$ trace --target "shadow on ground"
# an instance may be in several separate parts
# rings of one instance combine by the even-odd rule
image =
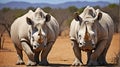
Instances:
[[[55,63],[51,63],[47,66],[71,66],[71,64],[61,64],[57,63],[59,64]],[[40,64],[39,66],[41,66]]]
[[[110,64],[102,65],[97,65],[100,66],[120,66],[118,64],[108,63]],[[92,66],[83,65],[81,66],[90,67],[94,67]]]

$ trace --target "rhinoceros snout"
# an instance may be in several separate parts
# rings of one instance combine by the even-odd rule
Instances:
[[[96,48],[91,45],[85,45],[80,48],[84,51],[90,51],[94,49],[94,48]]]

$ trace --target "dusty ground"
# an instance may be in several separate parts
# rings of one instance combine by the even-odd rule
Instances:
[[[74,59],[74,55],[72,49],[72,47],[70,43],[69,37],[58,37],[58,38],[51,51],[49,55],[48,60],[52,66],[67,66],[71,65]],[[15,64],[17,60],[16,52],[14,47],[13,44],[8,36],[5,37],[5,42],[2,50],[0,50],[0,67],[3,66],[16,66]],[[107,54],[107,58],[106,58],[108,63],[110,64],[114,64],[115,63],[114,58],[115,58],[117,53],[118,53],[120,45],[120,36],[119,34],[115,34],[112,41],[111,45]],[[82,58],[83,56],[84,65],[86,61],[86,54],[85,52],[81,52],[83,53]],[[25,63],[27,63],[27,59],[28,59],[25,53],[24,54],[24,59]],[[21,65],[24,66],[26,65]]]

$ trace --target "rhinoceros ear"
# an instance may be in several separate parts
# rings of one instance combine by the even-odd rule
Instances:
[[[74,14],[74,18],[77,22],[78,21],[82,22],[82,19],[76,11]]]
[[[100,20],[102,18],[102,14],[100,10],[98,9],[96,10],[97,14],[97,18],[95,19]]]
[[[26,17],[27,24],[32,25],[34,24],[32,20],[30,18]]]
[[[102,14],[101,11],[98,15],[97,21],[98,19],[99,21],[102,17]]]
[[[45,22],[49,22],[51,19],[51,18],[50,14],[47,14],[45,18],[46,19]]]

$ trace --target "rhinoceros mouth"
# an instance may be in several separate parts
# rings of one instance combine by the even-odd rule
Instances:
[[[91,49],[81,49],[86,52],[93,50]]]
[[[83,46],[82,45],[81,50],[88,52],[86,51],[90,51],[94,49],[92,46],[88,45],[87,46]]]

